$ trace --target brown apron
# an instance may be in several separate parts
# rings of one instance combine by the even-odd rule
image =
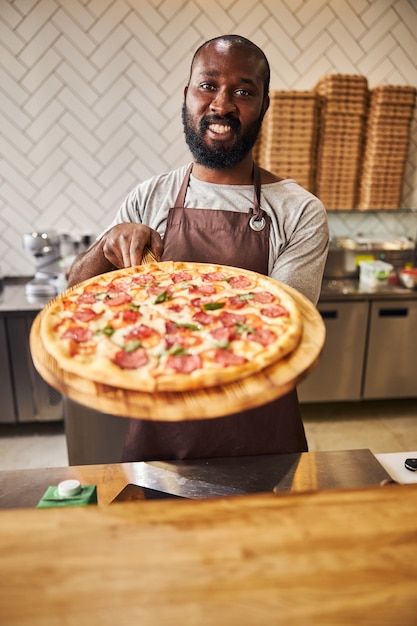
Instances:
[[[167,460],[303,452],[308,449],[300,413],[296,389],[283,397],[260,407],[220,418],[171,422],[136,419],[130,421],[123,454],[123,461]],[[162,260],[215,263],[248,269],[267,275],[268,267],[270,219],[260,207],[260,172],[255,164],[254,171],[254,208],[246,213],[208,209],[184,208],[184,201],[192,166],[188,170],[178,195],[174,208],[169,209]]]

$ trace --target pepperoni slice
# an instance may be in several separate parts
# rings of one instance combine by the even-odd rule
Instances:
[[[122,311],[122,318],[123,322],[130,323],[135,323],[142,314],[137,310],[136,310],[127,309]]]
[[[264,346],[270,345],[277,338],[274,332],[268,329],[263,328],[259,328],[253,333],[248,333],[247,338],[252,341],[254,341]]]
[[[202,280],[205,282],[213,282],[225,280],[226,276],[226,274],[222,272],[218,271],[219,272],[211,272],[202,274]]]
[[[179,271],[170,275],[170,277],[173,283],[185,282],[188,281],[192,280],[192,277],[190,273],[185,271]]]
[[[236,354],[229,350],[225,349],[217,349],[215,352],[214,359],[216,363],[225,367],[232,366],[240,365],[245,363],[249,360],[244,357]]]
[[[191,301],[191,305],[196,308],[200,307],[211,302],[212,301],[207,298],[193,298]]]
[[[83,293],[77,297],[76,302],[78,304],[92,304],[96,302],[96,294],[92,292],[85,292]]]
[[[226,311],[222,311],[219,315],[218,317],[221,323],[225,326],[233,326],[238,323],[242,323],[241,324],[245,323],[246,317],[242,315],[237,314]]]
[[[139,340],[148,339],[157,332],[144,324],[140,324],[140,325],[134,328],[125,335],[125,338],[128,340],[137,339]]]
[[[267,291],[262,291],[260,292],[254,292],[253,295],[253,301],[263,304],[267,304],[272,302],[275,300],[275,296],[271,293]]]
[[[119,279],[116,279],[108,285],[107,290],[107,291],[110,295],[128,291],[130,286],[130,282],[126,282],[126,280],[125,279],[120,277]]]
[[[174,333],[178,330],[178,326],[177,323],[172,321],[173,320],[168,320],[165,322],[165,326],[166,334],[170,334]]]
[[[142,273],[144,274],[135,275],[132,279],[134,283],[141,285],[150,284],[148,283],[153,283],[155,280],[154,276],[150,273]]]
[[[289,313],[287,309],[281,305],[277,304],[272,305],[267,307],[263,307],[260,311],[264,316],[274,318],[284,316],[289,316]]]
[[[166,364],[167,368],[170,368],[174,370],[178,373],[188,374],[202,367],[202,361],[200,356],[196,355],[172,355],[168,357]]]
[[[129,352],[124,350],[121,350],[116,353],[112,359],[114,363],[122,369],[137,369],[147,364],[148,360],[148,357],[145,349],[141,348]]]
[[[238,296],[232,296],[228,298],[228,304],[230,308],[235,309],[240,309],[244,307],[246,305],[247,301],[243,299]]]
[[[75,311],[73,316],[77,321],[84,322],[89,322],[93,320],[97,319],[100,317],[101,313],[96,313],[93,309],[89,308],[82,308],[84,309],[79,309]]]
[[[78,343],[83,343],[91,340],[93,336],[93,332],[89,329],[84,327],[74,325],[68,328],[63,335],[63,338],[71,339]]]
[[[210,335],[217,341],[222,342],[229,342],[233,339],[234,335],[230,327],[222,327],[224,326],[213,329],[214,330],[210,331]]]
[[[203,325],[207,325],[213,322],[213,318],[214,317],[202,310],[197,312],[193,315],[192,319],[199,324]]]
[[[229,285],[233,288],[238,289],[242,289],[251,285],[252,284],[251,280],[247,277],[243,275],[240,275],[236,276],[232,276],[228,281]]]
[[[126,304],[132,301],[132,297],[128,293],[122,292],[106,300],[106,304],[107,304],[112,307],[120,306],[121,305]]]
[[[212,295],[216,293],[216,289],[213,285],[209,284],[203,284],[205,285],[197,286],[191,286],[188,291],[192,295],[197,295],[208,296]]]
[[[197,345],[201,344],[202,340],[198,334],[187,329],[180,328],[179,330],[178,327],[175,332],[165,335],[165,344],[168,349],[174,346],[178,345],[184,348],[190,348]]]
[[[153,296],[158,296],[164,293],[165,291],[168,295],[172,294],[172,290],[170,288],[157,283],[153,283],[148,287],[147,291],[148,295]]]

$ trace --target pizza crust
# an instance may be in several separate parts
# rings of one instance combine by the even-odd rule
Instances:
[[[54,358],[61,369],[101,384],[123,389],[147,392],[181,392],[208,387],[216,387],[240,380],[257,373],[287,357],[296,349],[302,337],[303,325],[301,316],[296,303],[284,285],[268,277],[243,269],[210,264],[178,263],[169,261],[113,271],[90,279],[70,288],[51,301],[42,312],[40,324],[41,340],[46,351]],[[288,311],[288,316],[273,318],[262,317],[264,324],[278,333],[273,343],[263,346],[250,341],[240,341],[239,350],[250,357],[245,363],[225,367],[214,364],[206,355],[211,355],[212,347],[202,351],[203,367],[186,374],[164,369],[164,363],[167,358],[162,347],[160,352],[149,350],[150,363],[137,369],[122,369],[111,360],[121,346],[115,346],[101,330],[97,334],[97,325],[85,323],[78,324],[86,328],[95,328],[90,346],[88,341],[74,344],[71,339],[62,339],[62,329],[71,326],[75,312],[82,307],[78,300],[93,292],[105,294],[111,285],[115,289],[130,284],[129,289],[135,294],[134,302],[140,302],[139,310],[146,310],[149,316],[170,314],[170,305],[175,303],[175,298],[155,307],[153,294],[147,311],[148,299],[145,288],[141,286],[138,292],[136,280],[148,275],[158,275],[159,284],[165,285],[164,280],[170,282],[170,275],[179,272],[188,272],[201,284],[201,275],[216,273],[226,274],[228,278],[245,277],[251,283],[249,287],[232,289],[228,282],[227,293],[266,292],[273,294],[275,300]],[[178,288],[181,292],[180,302],[184,304],[184,297],[193,300],[192,295],[187,296],[188,286]],[[107,308],[106,299],[100,300],[91,306],[96,310]],[[123,305],[113,308],[109,314],[123,314]],[[228,308],[223,306],[221,310],[211,312],[214,320]],[[219,286],[214,280],[213,287],[223,287],[225,281],[220,281]],[[166,337],[162,336],[160,341],[163,347]],[[159,362],[158,368],[154,370],[155,360]],[[214,297],[222,297],[219,290]],[[76,353],[72,355],[71,346],[75,349]],[[149,324],[151,320],[140,320]],[[161,319],[157,327],[161,330]],[[229,346],[233,351],[233,340]],[[90,352],[91,345],[96,347]]]

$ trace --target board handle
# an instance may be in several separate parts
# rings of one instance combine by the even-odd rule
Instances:
[[[148,246],[145,246],[143,253],[142,262],[143,266],[148,264],[157,262],[157,260]]]

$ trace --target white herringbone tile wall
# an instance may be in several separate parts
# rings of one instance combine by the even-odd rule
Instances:
[[[263,47],[270,61],[272,73],[271,89],[311,89],[322,75],[333,72],[364,74],[371,88],[379,84],[417,85],[417,0],[227,0],[0,0],[0,109],[1,163],[0,213],[0,265],[4,275],[30,275],[33,271],[32,259],[22,250],[22,234],[37,228],[53,228],[61,233],[95,234],[108,224],[125,195],[139,180],[186,162],[190,158],[183,139],[180,118],[183,88],[187,80],[191,55],[197,46],[210,37],[229,32],[245,35]],[[404,207],[417,209],[417,123],[414,119],[403,194]]]

